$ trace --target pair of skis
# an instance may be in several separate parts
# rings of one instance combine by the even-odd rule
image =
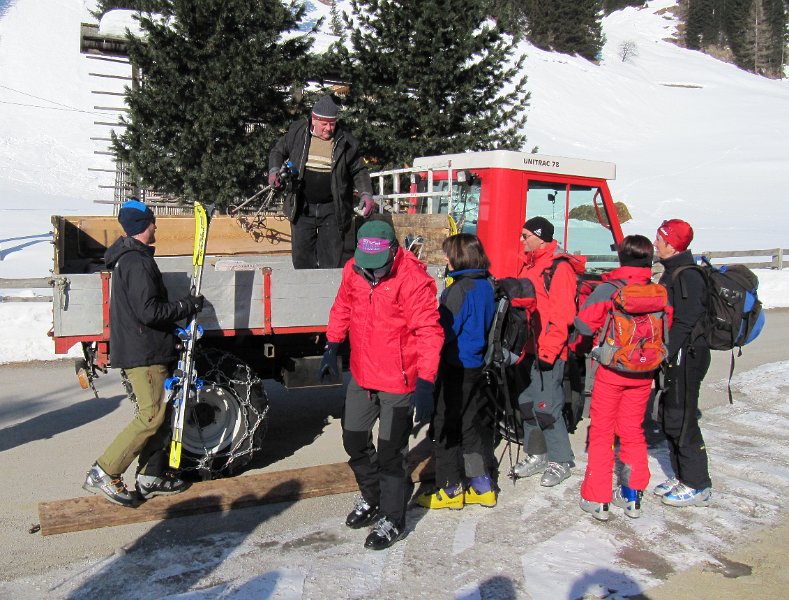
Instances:
[[[169,458],[169,466],[176,469],[180,467],[183,442],[183,433],[184,419],[188,404],[197,399],[197,395],[203,385],[203,381],[197,378],[195,367],[195,342],[203,335],[203,328],[197,322],[197,314],[191,317],[186,329],[178,328],[176,334],[181,342],[181,351],[177,368],[172,376],[165,381],[165,388],[168,393],[168,401],[173,402],[173,416],[172,437]],[[191,281],[190,294],[194,296],[199,295],[201,290],[203,270],[210,221],[214,211],[213,204],[206,209],[200,202],[194,202],[195,234],[193,254],[193,271]]]

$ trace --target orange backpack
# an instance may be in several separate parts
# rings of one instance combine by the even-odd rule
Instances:
[[[652,283],[641,284],[610,281],[617,288],[612,295],[612,307],[598,338],[598,345],[591,351],[591,356],[602,365],[619,372],[647,374],[657,369],[667,359],[668,323],[667,313],[668,307],[667,289],[661,285]]]

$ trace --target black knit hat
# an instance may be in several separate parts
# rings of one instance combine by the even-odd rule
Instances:
[[[524,223],[523,228],[529,231],[545,242],[549,242],[553,241],[554,227],[545,217],[537,216],[529,219]]]
[[[136,199],[131,199],[123,203],[118,214],[118,220],[128,237],[132,237],[141,233],[155,220],[154,214],[150,208],[140,201]]]

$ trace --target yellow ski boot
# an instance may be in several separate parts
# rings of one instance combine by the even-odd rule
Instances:
[[[469,481],[467,488],[464,494],[464,504],[476,504],[490,508],[495,507],[497,503],[497,494],[493,487],[493,483],[489,475],[481,475],[483,476],[472,477]]]
[[[464,491],[461,484],[446,488],[440,488],[433,493],[425,493],[418,496],[416,500],[418,505],[430,509],[435,509],[448,508],[452,510],[461,510],[464,506]]]

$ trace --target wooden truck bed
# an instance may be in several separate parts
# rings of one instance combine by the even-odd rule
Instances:
[[[201,291],[207,301],[199,320],[206,331],[221,331],[222,336],[247,332],[260,334],[323,331],[341,278],[341,269],[295,270],[290,262],[290,224],[282,217],[267,217],[266,226],[250,232],[245,231],[237,219],[223,215],[214,218],[211,223]],[[108,277],[102,275],[104,250],[122,233],[115,217],[52,217],[55,228],[55,284],[53,294],[53,333],[56,338],[106,336]],[[192,269],[194,219],[189,215],[157,217],[156,261],[161,269],[171,300],[188,294]],[[425,255],[439,257],[441,243],[449,232],[445,215],[394,215],[395,227],[400,240],[412,232],[425,238]],[[430,274],[439,279],[443,274],[443,266],[430,267]]]

